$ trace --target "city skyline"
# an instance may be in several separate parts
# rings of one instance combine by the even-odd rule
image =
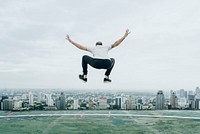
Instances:
[[[157,91],[157,93],[152,93],[150,94],[145,92],[141,93],[135,92],[107,92],[103,91],[95,92],[87,91],[89,92],[78,91],[80,92],[74,91],[62,91],[52,90],[50,93],[49,90],[45,91],[39,90],[14,90],[12,89],[4,91],[0,91],[0,110],[7,111],[18,111],[41,110],[109,110],[107,109],[114,110],[172,110],[196,110],[200,109],[200,88],[196,86],[196,89],[188,91],[183,89],[175,90],[171,90],[165,93],[161,90]]]
[[[10,1],[2,1],[0,7],[0,70],[0,88],[56,88],[91,89],[106,89],[110,90],[123,89],[142,91],[151,91],[175,89],[186,89],[191,90],[200,85],[199,77],[200,71],[200,64],[199,59],[200,55],[199,36],[200,10],[199,6],[200,2],[197,0],[190,1],[186,0],[178,0],[160,1],[156,0],[150,1],[146,0],[142,1],[131,0],[123,1],[88,1],[84,2],[80,1],[69,1],[62,0],[58,2],[53,0],[47,1],[29,1],[19,0],[18,2]],[[96,42],[100,40],[106,45],[112,44],[124,34],[126,27],[130,29],[131,33],[127,39],[117,48],[110,51],[110,56],[115,58],[116,64],[111,75],[112,83],[108,84],[103,84],[104,70],[98,71],[89,67],[88,82],[83,84],[78,78],[78,74],[82,73],[81,62],[82,55],[86,54],[91,55],[88,53],[82,52],[70,44],[65,39],[65,35],[69,34],[74,41],[89,46],[95,45]]]

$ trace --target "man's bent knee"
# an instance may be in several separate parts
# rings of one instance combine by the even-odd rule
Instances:
[[[81,58],[84,60],[88,58],[90,56],[85,55]]]
[[[112,66],[115,64],[115,59],[113,58],[111,58]]]

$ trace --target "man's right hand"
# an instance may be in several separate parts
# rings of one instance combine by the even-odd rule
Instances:
[[[66,41],[67,39],[70,43],[71,40],[69,36],[70,35],[66,35]]]
[[[126,31],[124,35],[124,37],[126,37],[132,32],[129,32],[129,29],[126,29]]]

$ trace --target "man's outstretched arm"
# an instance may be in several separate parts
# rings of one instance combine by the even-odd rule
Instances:
[[[71,39],[68,34],[66,37],[66,41],[67,40],[72,44],[78,48],[82,50],[88,51],[86,47],[75,42],[71,40]]]
[[[130,35],[129,29],[127,29],[123,37],[116,41],[112,46],[112,48],[113,48],[119,45],[128,35],[129,33]]]

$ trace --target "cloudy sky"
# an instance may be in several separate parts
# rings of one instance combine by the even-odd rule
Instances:
[[[200,85],[200,13],[200,0],[150,0],[83,0],[36,0],[32,1],[22,0],[0,0],[0,88],[53,88],[106,89],[110,90],[117,89],[148,90],[171,90],[169,89],[177,90],[182,88],[192,90]],[[113,43],[118,39],[122,37],[127,27],[132,32],[125,41],[118,47],[110,51],[109,56],[115,58],[116,62],[115,66],[111,74],[112,84],[103,84],[104,70],[97,70],[89,67],[88,82],[84,83],[78,79],[78,74],[82,73],[81,62],[81,57],[86,54],[91,55],[90,53],[84,52],[76,48],[65,40],[66,33],[75,41],[86,46],[92,46],[99,40],[108,45]]]

